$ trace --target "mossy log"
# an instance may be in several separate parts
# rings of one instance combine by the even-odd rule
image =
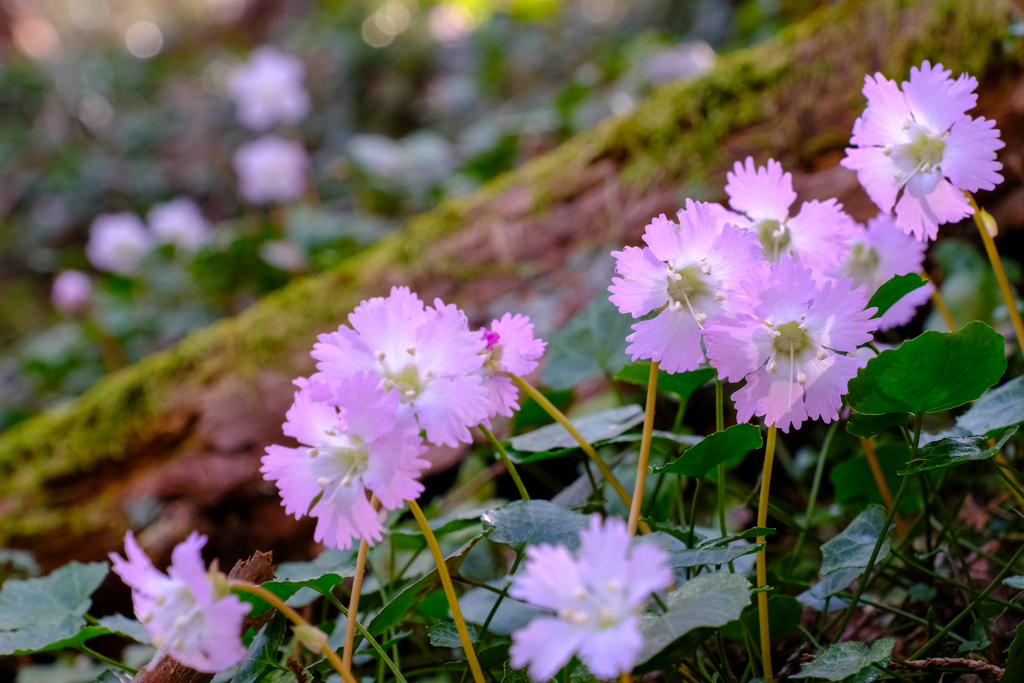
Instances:
[[[1024,45],[1008,29],[1022,10],[1012,0],[851,0],[823,10],[771,40],[724,57],[705,78],[663,86],[628,116],[609,120],[463,199],[449,201],[418,217],[389,239],[328,273],[296,282],[235,317],[194,333],[175,346],[108,377],[78,399],[12,429],[0,437],[0,544],[33,549],[45,567],[73,558],[92,559],[119,545],[126,527],[145,528],[139,537],[158,555],[195,527],[211,535],[210,552],[227,561],[272,548],[285,560],[312,535],[284,515],[273,487],[259,478],[259,457],[267,444],[284,440],[279,429],[292,396],[291,378],[313,370],[309,351],[317,334],[336,327],[362,298],[386,294],[392,284],[406,284],[428,299],[438,296],[465,308],[476,325],[487,322],[497,303],[543,301],[559,323],[605,286],[594,277],[594,263],[608,264],[607,249],[637,241],[652,215],[675,212],[684,197],[721,201],[725,174],[735,160],[752,154],[760,163],[772,155],[792,171],[800,200],[836,196],[861,221],[876,212],[850,172],[838,166],[854,120],[865,104],[860,91],[865,73],[879,71],[898,80],[925,58],[977,76],[981,82],[979,112],[997,121],[1008,147],[1000,154],[1008,181],[985,200],[1005,231],[1024,223],[1022,115],[1024,111]]]

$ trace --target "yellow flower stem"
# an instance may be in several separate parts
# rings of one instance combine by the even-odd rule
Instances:
[[[865,438],[861,437],[860,440],[866,456],[868,463],[884,504],[887,509],[893,507],[893,497],[889,489],[875,452],[875,445],[874,438]],[[903,521],[897,512],[894,517],[894,521],[897,533],[900,537],[905,537],[906,533],[906,528]]]
[[[515,466],[512,462],[502,444],[483,423],[477,426],[497,450],[501,459],[513,480],[517,488],[520,495],[523,500],[530,500],[530,497],[521,479]]]
[[[943,319],[946,325],[950,331],[956,331],[957,327],[956,323],[949,308],[941,294],[939,288],[935,283],[934,278],[930,277],[926,272],[922,272],[922,277],[933,284],[933,291],[931,297],[933,305]]]
[[[625,489],[593,447],[572,424],[564,414],[556,407],[537,389],[521,378],[515,375],[510,375],[511,379],[529,396],[543,408],[555,421],[561,425],[576,439],[580,446],[595,464],[605,478],[612,486],[628,509],[632,509],[632,499]],[[640,530],[644,533],[650,533],[650,527],[641,520],[638,524]]]
[[[298,627],[314,628],[303,619],[294,609],[286,604],[276,595],[261,586],[247,582],[229,580],[229,586],[234,589],[240,590],[257,596],[264,600],[281,612]],[[325,640],[321,646],[321,650],[345,683],[358,683],[349,670],[343,666],[341,658],[330,647]]]
[[[994,272],[1000,287],[1017,340],[1019,348],[1024,342],[1024,323],[1017,308],[1015,299],[1011,289],[992,236],[985,225],[985,215],[991,220],[991,216],[979,208],[971,192],[965,192],[967,197],[974,211],[974,219],[979,231]]]
[[[630,683],[631,679],[631,674],[628,672],[621,672],[619,679],[619,683]]]
[[[768,509],[770,482],[776,442],[776,426],[774,422],[769,428],[762,477],[757,520],[757,527],[766,528]],[[760,637],[764,676],[768,683],[773,683],[774,679],[772,671],[768,607],[768,594],[763,591],[757,594],[758,602]],[[756,570],[758,587],[767,586],[766,549],[763,549],[756,554]],[[766,537],[762,536],[757,538],[757,543],[766,543]]]
[[[645,414],[633,497],[628,520],[628,529],[631,536],[635,535],[640,517],[652,438],[654,414],[657,395],[657,386],[659,371],[659,362],[651,362],[649,380],[647,388]]]
[[[485,683],[484,676],[473,647],[445,561],[439,546],[426,518],[417,503],[413,500],[408,500],[407,503],[422,530],[437,566],[438,571],[469,665],[476,683]]]
[[[365,539],[361,540],[357,556],[357,560],[349,602],[343,653],[343,665],[346,671],[351,672],[353,649],[358,609],[368,550],[368,543]],[[378,510],[380,503],[376,495],[372,495],[371,504],[374,510]]]

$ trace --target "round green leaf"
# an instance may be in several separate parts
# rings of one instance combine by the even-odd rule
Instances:
[[[849,404],[855,412],[880,416],[889,413],[908,413],[919,414],[954,408],[976,399],[1001,378],[1006,369],[1003,336],[984,323],[974,321],[958,331],[949,333],[927,332],[895,349],[885,351],[868,362],[849,383]]]
[[[757,426],[747,423],[741,423],[730,427],[723,431],[711,434],[689,449],[675,461],[663,467],[653,469],[655,473],[665,472],[695,477],[702,477],[709,471],[718,465],[750,451],[761,447],[763,442],[760,430]]]
[[[916,273],[909,273],[904,275],[898,275],[892,278],[879,287],[869,300],[867,308],[874,307],[878,309],[871,319],[880,318],[897,302],[912,291],[924,286],[928,282]]]

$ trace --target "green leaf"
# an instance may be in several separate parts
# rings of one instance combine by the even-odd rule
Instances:
[[[681,401],[685,401],[693,392],[715,378],[716,372],[713,368],[700,368],[692,371],[669,374],[664,372],[659,372],[658,383],[658,390],[676,394]],[[629,383],[646,387],[649,381],[650,365],[649,360],[627,365],[615,375],[615,379]]]
[[[957,419],[956,427],[963,430],[966,434],[979,435],[985,434],[991,436],[993,432],[1024,422],[1024,375],[1013,379],[1001,386],[987,392],[973,404],[971,408]]]
[[[653,468],[653,472],[658,473],[664,472],[701,478],[709,471],[718,465],[762,446],[763,441],[759,427],[745,422],[731,426],[723,431],[711,434],[684,452],[682,456],[666,466]]]
[[[640,626],[644,644],[637,659],[639,669],[650,670],[658,667],[659,663],[668,660],[676,661],[692,652],[695,647],[709,636],[708,629],[721,626],[738,618],[743,610],[750,602],[750,583],[742,576],[725,572],[702,574],[686,582],[679,588],[668,595],[668,610],[662,615],[645,614],[641,618]]]
[[[137,620],[126,617],[120,614],[114,614],[98,619],[98,625],[114,633],[124,636],[144,644],[150,644],[152,639],[151,635],[142,623]]]
[[[487,512],[482,516],[485,530],[492,529],[488,540],[507,545],[521,555],[527,545],[545,543],[553,545],[563,545],[574,551],[579,545],[579,532],[589,524],[587,516],[570,511],[546,500],[519,500],[511,503],[499,509]]]
[[[526,668],[520,669],[513,669],[510,660],[504,663],[503,668],[503,675],[501,679],[501,683],[533,683]]]
[[[373,636],[377,636],[384,632],[388,629],[398,625],[415,606],[421,602],[441,584],[436,566],[434,569],[398,593],[371,621],[366,630]],[[444,559],[450,574],[456,574],[470,551],[483,536],[476,536]]]
[[[989,387],[1000,379],[1007,367],[1003,336],[984,323],[974,321],[956,332],[944,333],[929,331],[895,349],[887,350],[869,361],[849,383],[848,403],[854,411],[865,414],[912,413],[916,415],[953,408],[978,398]]]
[[[824,576],[843,567],[866,567],[872,551],[882,530],[887,512],[883,506],[871,505],[861,513],[841,532],[821,546],[823,561],[820,572]],[[886,537],[875,561],[880,561],[889,555],[892,540]]]
[[[884,504],[869,463],[865,455],[858,455],[836,465],[832,470],[829,477],[835,489],[835,500],[840,503],[849,504],[856,510],[869,503]],[[898,489],[901,477],[897,474],[898,470],[906,466],[910,450],[902,440],[897,442],[880,443],[875,449],[876,459],[891,492]],[[900,512],[911,514],[919,510],[922,503],[920,483],[916,478],[908,483],[906,492],[900,504]]]
[[[1010,646],[1005,665],[1004,672],[1000,678],[1000,683],[1024,683],[1024,622],[1021,622],[1017,627],[1015,636]]]
[[[40,651],[55,643],[75,637],[86,623],[83,617],[91,607],[91,596],[108,574],[107,562],[83,564],[72,562],[41,578],[8,579],[0,589],[0,655],[25,654]]]
[[[976,621],[971,625],[969,632],[970,639],[963,642],[959,645],[957,652],[962,653],[985,650],[991,643],[987,637],[985,626],[982,622]]]
[[[263,626],[250,643],[245,656],[232,679],[232,683],[259,683],[269,673],[274,669],[286,669],[279,662],[279,650],[287,632],[287,621],[283,614],[277,613]]]
[[[832,645],[810,662],[802,664],[800,672],[791,676],[793,678],[823,678],[830,681],[841,681],[849,677],[854,676],[869,668],[877,675],[858,676],[857,683],[868,683],[878,678],[883,673],[872,667],[872,663],[877,663],[884,667],[888,666],[895,643],[894,639],[884,638],[876,641],[868,648],[864,648],[858,642],[850,641]]]
[[[878,309],[871,319],[880,318],[896,303],[906,295],[928,283],[921,276],[915,273],[895,276],[880,286],[871,297],[866,308],[874,307]]]
[[[853,413],[846,427],[847,432],[855,436],[866,438],[872,437],[890,428],[907,425],[907,413],[889,413],[881,415],[869,415],[858,413]]]
[[[322,594],[326,593],[343,581],[355,575],[355,554],[350,551],[343,551],[331,548],[324,550],[314,561],[283,563],[277,567],[274,579],[261,585],[285,601],[303,588],[310,588]],[[253,605],[250,615],[259,615],[269,610],[271,606],[260,598],[249,593],[239,592],[239,598]]]
[[[463,646],[455,622],[444,621],[434,624],[428,628],[428,634],[431,645],[438,647],[459,648]],[[478,636],[475,628],[471,625],[467,623],[467,628],[470,640],[473,643],[477,642]]]
[[[764,543],[713,548],[700,548],[675,551],[670,554],[670,565],[677,568],[684,567],[695,567],[703,565],[709,565],[714,566],[728,563],[742,556],[758,552],[765,547]]]
[[[1024,576],[1018,575],[1014,576],[1008,577],[1003,580],[1004,584],[1009,586],[1020,590],[1024,590]]]
[[[486,507],[479,507],[474,509],[464,510],[456,510],[429,520],[428,524],[436,537],[464,529],[480,522],[481,515],[492,508]],[[422,529],[417,525],[413,526],[395,528],[390,532],[394,536],[406,536],[424,539]]]
[[[844,567],[831,572],[824,576],[809,589],[795,597],[800,603],[819,611],[832,611],[848,606],[849,600],[831,597],[836,594],[847,589],[853,581],[859,577],[863,572],[864,567]]]
[[[793,597],[776,594],[768,596],[769,632],[773,640],[797,631],[800,624],[803,611],[802,605]],[[760,646],[759,611],[759,604],[755,601],[750,605],[744,608],[739,620],[730,622],[721,628],[723,636],[738,642],[744,642],[744,634],[740,622],[744,623],[754,638],[756,648]]]
[[[570,320],[564,328],[549,336],[541,378],[542,383],[552,389],[560,390],[569,389],[594,376],[602,374],[612,376],[630,360],[624,351],[628,345],[624,338],[632,332],[631,326],[636,322],[630,315],[622,315],[605,295],[601,294]]]
[[[773,528],[767,528],[755,527],[727,536],[705,540],[699,544],[699,548],[707,548],[727,546],[734,541],[743,540],[765,536],[774,536],[777,530]]]
[[[988,446],[988,436],[949,437],[928,443],[919,450],[917,459],[908,462],[909,468],[898,472],[902,476],[921,472],[946,468],[968,462],[990,458],[998,453],[1006,442],[1018,430],[1017,425],[1006,429],[992,447]]]
[[[637,403],[623,406],[577,418],[570,421],[589,443],[594,443],[612,438],[643,422],[643,410]],[[564,427],[556,423],[542,427],[530,432],[511,438],[511,447],[517,451],[528,452],[541,452],[564,448],[578,448],[578,442]]]

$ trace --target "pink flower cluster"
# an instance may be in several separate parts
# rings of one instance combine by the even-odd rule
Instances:
[[[741,422],[757,415],[785,431],[809,419],[836,420],[848,382],[866,362],[856,356],[857,347],[871,340],[873,332],[907,324],[935,290],[931,284],[908,293],[875,321],[866,301],[891,277],[921,271],[928,239],[936,237],[938,225],[973,214],[965,193],[991,188],[1002,180],[995,152],[1003,146],[993,122],[966,115],[976,102],[976,79],[963,75],[954,81],[949,71],[925,62],[899,87],[879,74],[864,80],[869,106],[855,124],[844,166],[853,170],[882,213],[860,226],[834,200],[805,202],[794,217],[789,212],[796,199],[791,176],[774,160],[759,168],[750,157],[727,174],[728,207],[689,201],[674,222],[661,215],[647,226],[643,239],[648,246],[615,252],[617,275],[609,288],[612,303],[635,318],[657,314],[634,325],[627,350],[634,360],[651,359],[669,373],[693,370],[707,360],[723,379],[746,384],[733,395]]]
[[[546,343],[533,337],[533,326],[525,316],[507,314],[486,330],[470,331],[465,313],[437,299],[429,307],[406,287],[394,287],[388,297],[363,301],[336,332],[322,335],[312,351],[319,371],[309,378],[296,380],[299,389],[283,429],[298,441],[301,447],[270,446],[263,460],[266,479],[276,481],[288,514],[318,518],[314,539],[332,547],[349,548],[354,540],[379,541],[383,530],[366,493],[374,494],[385,509],[394,509],[423,492],[418,478],[429,463],[421,457],[429,444],[454,446],[471,440],[469,428],[518,409],[518,391],[508,375],[532,373]]]

